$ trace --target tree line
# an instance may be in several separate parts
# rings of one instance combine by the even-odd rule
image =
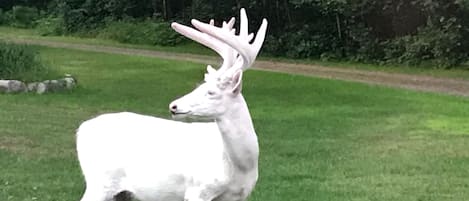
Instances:
[[[56,20],[62,34],[69,34],[89,32],[106,27],[116,27],[107,29],[106,34],[112,35],[119,30],[118,26],[134,30],[139,29],[127,23],[153,27],[152,29],[163,29],[171,20],[186,23],[193,18],[204,20],[215,19],[227,19],[231,16],[236,16],[241,7],[247,8],[251,27],[258,27],[261,19],[265,17],[269,20],[269,28],[263,52],[270,55],[292,58],[304,58],[328,60],[342,60],[384,64],[396,64],[453,67],[468,62],[469,42],[465,39],[469,38],[469,0],[252,0],[228,0],[224,1],[208,0],[23,0],[1,0],[0,7],[4,13],[10,11],[19,6],[34,8],[40,13],[38,18]],[[159,30],[170,42],[165,45],[175,45],[185,41],[167,32]],[[132,35],[131,31],[120,34],[123,40],[137,40],[138,34]],[[148,34],[149,38],[156,36]]]

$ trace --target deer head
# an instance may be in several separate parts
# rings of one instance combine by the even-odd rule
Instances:
[[[241,95],[243,71],[251,67],[263,43],[267,27],[267,20],[264,18],[253,42],[254,34],[248,34],[248,20],[245,10],[241,8],[240,15],[241,19],[240,24],[240,30],[237,36],[233,27],[236,19],[232,18],[227,22],[223,22],[221,27],[216,27],[213,20],[208,23],[204,23],[194,19],[191,22],[196,29],[176,23],[172,23],[172,28],[183,35],[208,47],[215,51],[222,57],[223,61],[222,65],[216,70],[208,64],[207,69],[207,73],[205,74],[204,83],[188,94],[172,102],[169,107],[174,119],[181,119],[214,120],[223,115],[233,106],[237,105],[244,100]]]

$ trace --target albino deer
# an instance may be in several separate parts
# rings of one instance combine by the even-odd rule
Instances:
[[[251,67],[263,43],[267,27],[267,20],[264,19],[253,42],[253,34],[248,34],[248,23],[245,10],[241,9],[240,33],[236,36],[234,28],[234,17],[228,22],[223,22],[222,27],[216,27],[212,20],[209,25],[192,19],[192,23],[198,30],[175,23],[171,24],[174,30],[216,51],[223,59],[223,63],[217,71],[208,65],[203,84],[190,93],[172,102],[169,106],[170,111],[175,119],[191,118],[201,122],[189,123],[169,120],[126,112],[101,115],[85,122],[79,128],[77,134],[77,148],[79,161],[86,181],[86,190],[80,201],[131,201],[131,196],[143,201],[245,201],[255,186],[258,176],[258,159],[259,151],[257,138],[246,103],[241,93],[242,71]]]

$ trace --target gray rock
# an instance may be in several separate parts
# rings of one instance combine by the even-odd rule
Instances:
[[[25,92],[27,91],[26,84],[23,82],[16,80],[11,80],[10,83],[10,91],[16,93],[21,92]]]
[[[33,82],[28,84],[27,83],[27,88],[28,92],[35,92],[37,90],[38,82]]]
[[[47,80],[40,82],[33,82],[26,85],[26,84],[20,81],[16,80],[0,80],[0,93],[9,93],[30,92],[34,92],[38,94],[42,94],[48,92],[58,92],[63,91],[70,90],[76,87],[77,83],[76,79],[69,74],[66,74],[64,78],[56,80]]]
[[[61,79],[60,80],[66,83],[65,84],[66,89],[72,89],[76,86],[77,82],[75,78],[69,74],[64,75],[66,76],[65,78]]]
[[[47,87],[46,84],[45,84],[41,82],[37,84],[36,89],[36,93],[38,94],[42,94],[46,92],[47,91]]]
[[[59,82],[59,80],[47,80],[42,82],[44,84],[45,84],[47,93],[48,92],[57,92],[65,90],[65,83],[63,82]]]
[[[0,92],[5,93],[7,93],[9,89],[9,80],[0,80]]]
[[[25,92],[27,91],[27,87],[26,84],[20,81],[16,80],[0,80],[0,92],[7,93],[16,93]]]

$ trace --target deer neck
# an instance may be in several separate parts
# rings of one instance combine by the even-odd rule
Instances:
[[[245,172],[258,168],[258,160],[259,150],[257,138],[246,102],[240,93],[235,102],[231,105],[229,110],[223,115],[216,119],[217,124],[220,130],[224,144],[225,149],[228,156],[233,165],[237,170]]]

